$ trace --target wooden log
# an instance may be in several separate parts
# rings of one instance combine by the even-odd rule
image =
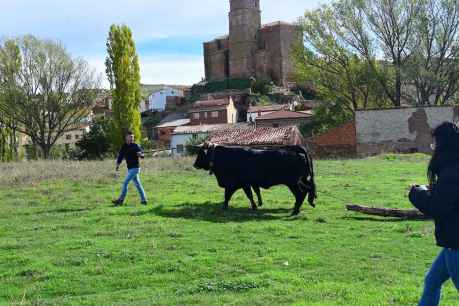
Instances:
[[[359,205],[350,204],[346,206],[347,210],[352,211],[358,212],[364,214],[384,217],[388,217],[399,218],[409,220],[428,220],[431,219],[420,212],[420,211],[415,209],[409,210],[396,209],[386,208],[379,208],[363,206]]]

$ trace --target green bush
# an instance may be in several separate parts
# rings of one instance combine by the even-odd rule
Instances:
[[[222,91],[234,89],[235,90],[242,90],[251,88],[251,81],[248,79],[227,79],[223,81],[208,82],[202,85],[198,84],[192,86],[192,95],[195,96],[202,94]]]
[[[90,132],[84,135],[82,139],[75,146],[80,150],[79,154],[78,159],[86,159],[90,160],[99,159],[103,159],[111,154],[111,122],[106,119],[102,119],[94,122],[91,126]]]
[[[272,90],[273,86],[271,81],[265,80],[258,80],[254,81],[251,87],[253,93],[257,93],[263,96],[267,95],[272,92]]]
[[[198,154],[200,149],[199,145],[201,145],[209,140],[209,136],[207,135],[193,135],[193,137],[186,142],[185,148],[187,155],[189,155],[193,156]]]

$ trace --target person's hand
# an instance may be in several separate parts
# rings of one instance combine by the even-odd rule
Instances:
[[[119,172],[119,165],[117,165],[115,169],[116,172]]]
[[[142,152],[137,152],[138,157],[143,158],[144,158],[144,153]]]

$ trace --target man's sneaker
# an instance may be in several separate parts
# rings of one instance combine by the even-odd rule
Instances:
[[[146,201],[141,201],[141,204],[145,206],[149,203]]]
[[[123,205],[123,201],[122,201],[119,199],[115,200],[114,200],[111,202],[115,205],[113,206],[122,206]]]

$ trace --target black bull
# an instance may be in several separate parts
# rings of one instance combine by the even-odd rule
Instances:
[[[219,186],[225,189],[225,201],[222,209],[227,209],[231,198],[236,191],[242,188],[249,199],[251,203],[252,209],[256,210],[257,206],[253,198],[252,189],[254,190],[258,198],[259,206],[263,205],[260,190],[260,188],[268,189],[273,186],[280,185],[286,185],[295,196],[296,202],[292,215],[297,215],[307,195],[310,206],[315,207],[314,200],[317,198],[314,177],[313,163],[308,151],[304,147],[298,146],[291,146],[274,150],[263,150],[234,147],[228,147],[217,145],[211,145],[202,147],[193,166],[198,169],[203,169],[209,171],[216,176]]]

